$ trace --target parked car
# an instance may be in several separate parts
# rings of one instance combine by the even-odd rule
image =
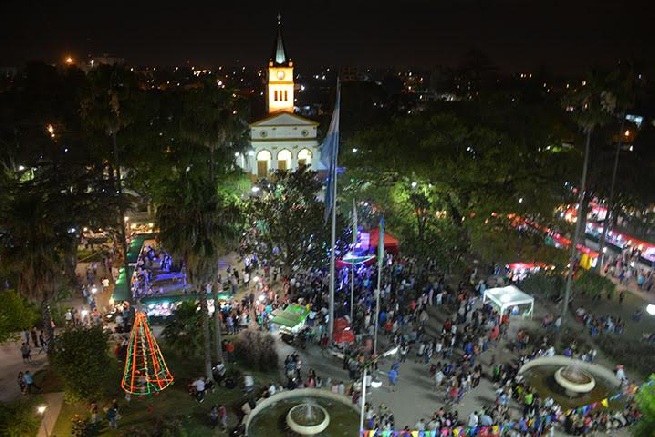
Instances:
[[[101,229],[92,230],[89,228],[84,228],[82,235],[83,237],[88,243],[95,244],[107,242],[109,238],[108,234]]]

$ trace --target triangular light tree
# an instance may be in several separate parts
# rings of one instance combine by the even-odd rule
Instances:
[[[166,363],[154,336],[149,327],[146,314],[137,310],[129,341],[125,361],[124,374],[121,384],[124,391],[129,395],[146,396],[155,394],[165,389],[174,382],[174,378],[167,367]]]

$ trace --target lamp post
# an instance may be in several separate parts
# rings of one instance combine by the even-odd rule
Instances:
[[[45,413],[47,409],[47,405],[39,405],[37,408],[37,412],[39,416],[41,416],[42,420],[41,421],[44,432],[46,437],[50,437],[49,436],[48,430],[46,424]]]
[[[363,364],[362,389],[362,401],[360,415],[360,435],[364,430],[365,411],[366,397],[366,380],[369,367],[376,363],[379,358],[389,356],[396,354],[399,348],[400,347],[396,346],[391,349],[385,352],[381,355],[374,358]]]

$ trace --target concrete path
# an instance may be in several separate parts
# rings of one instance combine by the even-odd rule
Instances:
[[[34,375],[40,370],[46,367],[48,364],[47,354],[44,352],[39,355],[39,349],[35,348],[32,349],[32,361],[29,363],[24,363],[20,351],[21,341],[10,341],[0,344],[0,402],[9,402],[21,396],[20,389],[17,380],[18,373],[28,370]]]
[[[59,392],[57,393],[48,393],[43,395],[43,405],[46,406],[44,414],[42,418],[41,425],[38,432],[37,437],[54,437],[53,432],[54,428],[63,404],[63,393]]]

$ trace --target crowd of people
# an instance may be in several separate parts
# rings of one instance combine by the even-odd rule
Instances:
[[[552,398],[541,398],[518,374],[519,365],[538,356],[555,354],[554,347],[545,340],[541,347],[527,352],[530,342],[529,333],[521,329],[510,343],[520,355],[516,364],[496,362],[498,342],[508,333],[509,318],[500,316],[492,306],[480,302],[478,292],[463,282],[451,289],[440,276],[419,289],[419,281],[412,260],[398,258],[384,263],[384,283],[380,294],[379,335],[383,335],[387,344],[399,346],[399,355],[386,371],[390,391],[394,390],[404,363],[410,359],[425,365],[442,405],[432,416],[419,419],[412,429],[438,429],[459,426],[496,426],[521,434],[542,435],[556,423],[572,434],[599,428],[606,429],[632,423],[638,413],[628,407],[625,411],[608,411],[565,414]],[[360,340],[375,332],[375,288],[376,265],[358,267],[354,277],[345,269],[338,279],[341,293],[350,292],[350,281],[354,280],[355,298],[354,317],[351,322]],[[321,271],[293,275],[285,285],[285,295],[278,300],[282,307],[288,301],[306,303],[316,314],[324,315],[328,280]],[[352,395],[354,403],[359,401],[358,384],[363,368],[376,358],[366,340],[344,347],[344,369],[348,370],[350,382],[344,386],[344,393]],[[486,377],[497,384],[495,405],[481,407],[467,418],[460,418],[456,413],[458,403]],[[580,319],[593,333],[620,333],[624,321],[610,317],[596,317],[585,312]],[[399,429],[388,409],[366,405],[366,429]],[[426,328],[433,312],[427,310],[436,306],[439,314],[450,314],[435,335]],[[574,343],[560,353],[592,362],[598,353],[593,349],[579,352]],[[347,303],[334,312],[338,316],[348,316],[348,299],[339,299]],[[492,350],[491,365],[484,365],[479,356]],[[510,410],[510,402],[520,405],[519,414]],[[326,324],[325,317],[319,317],[314,327]],[[544,322],[553,327],[558,320],[552,318]]]
[[[627,284],[633,282],[641,289],[651,293],[655,279],[652,269],[644,267],[640,264],[642,255],[641,250],[637,247],[630,246],[623,249],[621,253],[612,258],[610,258],[603,268],[605,274],[610,275],[618,279],[621,284]]]
[[[625,327],[625,321],[619,317],[616,318],[609,314],[601,316],[596,315],[589,312],[580,306],[575,312],[576,320],[588,328],[589,332],[592,336],[603,334],[623,334]]]
[[[383,403],[375,407],[365,404],[365,429],[392,430],[438,430],[461,426],[498,426],[522,433],[541,435],[557,422],[571,434],[578,435],[593,429],[608,429],[631,424],[639,415],[631,402],[624,410],[566,414],[551,398],[541,398],[518,374],[519,365],[540,355],[554,354],[554,347],[546,343],[528,353],[529,334],[520,329],[512,343],[519,357],[516,363],[496,361],[500,342],[509,332],[509,318],[501,315],[489,304],[482,304],[479,294],[484,293],[475,269],[471,269],[470,280],[451,287],[444,276],[436,273],[436,265],[430,260],[419,269],[415,260],[387,254],[383,263],[382,286],[379,295],[379,314],[376,320],[376,294],[377,264],[354,266],[354,272],[347,268],[338,270],[335,317],[345,317],[357,335],[354,343],[340,346],[344,369],[348,371],[349,380],[325,380],[311,368],[305,370],[299,354],[288,355],[284,363],[286,382],[279,386],[273,383],[262,392],[262,397],[272,396],[279,391],[300,388],[324,388],[352,398],[353,403],[361,405],[361,378],[365,367],[374,366],[387,375],[389,391],[394,391],[408,360],[425,366],[425,382],[433,386],[438,407],[429,417],[422,417],[413,425],[398,426],[393,412]],[[214,284],[207,284],[207,291],[212,293],[227,290],[234,296],[240,288],[245,291],[244,298],[216,304],[226,333],[235,334],[255,323],[262,329],[269,329],[273,312],[293,302],[308,307],[309,313],[306,323],[306,340],[318,344],[326,341],[329,321],[329,275],[325,269],[292,269],[283,275],[279,267],[250,255],[243,270],[229,266]],[[152,293],[153,268],[157,262],[159,270],[170,271],[172,261],[171,257],[154,247],[146,247],[139,256],[133,287],[136,296],[145,296]],[[457,406],[486,377],[496,385],[494,405],[481,406],[465,418],[458,415]],[[596,316],[579,307],[576,316],[594,335],[605,333],[621,333],[624,321],[608,316]],[[398,346],[398,355],[389,362],[373,353],[372,343],[367,340],[377,333],[381,340],[378,351]],[[213,405],[210,412],[212,426],[227,426],[227,413],[223,414],[224,406]],[[25,373],[19,376],[23,393],[38,389]],[[192,385],[196,393],[205,393],[206,381],[195,380]],[[592,361],[596,354],[591,351],[583,354],[569,349],[569,353]],[[71,323],[83,322],[81,314],[71,312]],[[649,272],[644,272],[643,288],[652,280]],[[88,314],[89,321],[97,320],[97,309]],[[437,316],[442,320],[435,332],[433,320]],[[97,271],[86,271],[93,284]],[[354,289],[354,307],[350,307],[350,290]],[[281,279],[281,287],[271,287],[270,282]],[[511,402],[520,406],[519,412],[509,407]],[[94,295],[89,284],[85,298]],[[552,317],[543,324],[556,325]],[[123,322],[121,311],[115,322]],[[482,361],[481,357],[490,355],[492,359]],[[26,338],[27,348],[32,338]],[[43,341],[34,346],[43,347]]]

